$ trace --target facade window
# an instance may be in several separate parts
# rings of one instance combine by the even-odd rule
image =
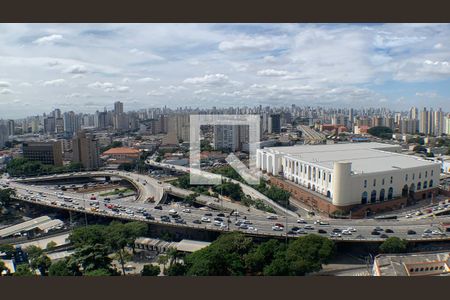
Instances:
[[[417,190],[420,190],[421,188],[421,182],[418,182],[417,186]]]
[[[319,171],[318,174],[318,179],[322,178],[321,177],[321,171]]]
[[[405,177],[405,181],[408,181],[408,174],[406,174]]]
[[[367,199],[368,195],[366,191],[365,190],[362,194],[361,202],[362,204],[366,204],[367,203]]]
[[[429,185],[430,188],[434,187],[433,186],[433,180],[430,180]]]
[[[375,203],[376,201],[376,193],[377,195],[376,190],[373,190],[371,193],[371,200],[370,198],[371,203]]]
[[[415,177],[415,173],[413,173],[412,178],[414,181]]]
[[[367,188],[367,180],[364,180],[364,188]]]
[[[421,179],[422,175],[421,177],[421,173],[419,173],[419,177],[417,178]]]
[[[391,186],[388,191],[388,200],[391,200],[393,197],[393,189]]]
[[[376,184],[376,179],[374,179],[373,181],[373,185],[375,188]]]
[[[381,189],[379,197],[380,202],[383,201],[384,201],[385,197],[385,189]]]
[[[428,174],[427,170],[426,172],[425,170],[425,178],[427,178]]]
[[[434,170],[431,170],[431,176],[435,175],[434,174]]]
[[[394,183],[393,182],[393,177],[391,175],[390,180],[390,184]]]
[[[331,173],[329,176],[329,182],[331,182]]]
[[[385,183],[385,179],[383,177],[382,181],[382,185],[386,184]]]
[[[425,190],[428,186],[428,182],[426,181],[424,181],[423,186],[423,187]]]

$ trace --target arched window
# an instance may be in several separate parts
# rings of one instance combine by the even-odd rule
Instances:
[[[376,184],[376,179],[374,179],[373,181],[373,185],[375,188]]]
[[[371,193],[371,197],[370,199],[371,203],[377,202],[376,201],[376,194],[377,196],[376,190],[373,190]]]
[[[433,186],[433,182],[432,178],[429,182],[429,188],[432,188]]]
[[[421,188],[421,182],[418,182],[417,186],[417,190],[420,190]]]
[[[384,201],[385,197],[385,189],[381,189],[380,192],[379,198],[380,202],[383,201]]]
[[[368,187],[367,186],[367,180],[364,180],[364,188]]]
[[[329,191],[328,190],[326,196],[329,198],[331,198],[331,192]]]
[[[391,186],[388,191],[388,200],[391,200],[393,197],[393,189]]]
[[[362,193],[361,202],[362,204],[366,204],[367,202],[368,193],[365,191]]]
[[[408,190],[409,190],[407,185],[404,185],[403,189],[402,187],[402,196],[404,197],[408,195]]]
[[[423,183],[423,187],[425,190],[428,186],[428,183],[429,182],[425,181]]]
[[[435,175],[434,174],[434,170],[431,170],[431,176]]]

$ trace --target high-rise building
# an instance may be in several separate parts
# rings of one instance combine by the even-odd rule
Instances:
[[[409,118],[413,120],[415,120],[419,119],[418,113],[418,109],[415,107],[411,107],[409,114]]]
[[[8,140],[8,127],[5,125],[1,123],[0,124],[0,149],[4,147],[5,146],[5,142]]]
[[[164,139],[163,144],[177,144],[181,140],[185,142],[189,142],[190,138],[190,114],[178,114],[169,117],[167,135]]]
[[[118,101],[114,103],[114,113],[118,114],[120,113],[124,113],[124,107],[122,102]]]
[[[428,119],[429,115],[428,112],[425,107],[424,107],[422,111],[420,113],[420,121],[419,132],[422,133],[427,134],[428,132]]]
[[[73,157],[73,162],[81,163],[86,170],[97,169],[100,165],[100,147],[98,141],[93,134],[86,132],[88,131],[82,130],[84,131],[79,131],[72,141]]]
[[[445,134],[450,135],[450,114],[449,114],[445,117],[445,121],[444,132]]]
[[[268,121],[268,133],[273,133],[277,134],[281,132],[281,124],[280,115],[278,114],[271,114]]]
[[[433,133],[435,136],[439,136],[442,135],[444,127],[444,114],[441,108],[440,109],[434,112],[434,125],[434,129]]]
[[[80,117],[72,111],[70,111],[64,113],[64,132],[69,133],[67,134],[72,135],[80,130],[81,126]]]
[[[57,166],[63,166],[62,155],[62,146],[60,141],[49,141],[47,142],[24,142],[22,145],[23,157],[29,160],[36,161],[40,161],[41,163],[46,164]]]
[[[214,125],[214,150],[221,150],[238,151],[242,150],[243,145],[249,142],[249,127],[245,125]]]
[[[14,120],[8,120],[7,124],[8,130],[8,135],[10,136],[14,135],[15,131],[15,124]]]
[[[54,134],[56,129],[55,117],[48,117],[44,119],[44,133],[49,134]]]

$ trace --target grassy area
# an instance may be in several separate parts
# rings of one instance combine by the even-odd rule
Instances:
[[[125,194],[130,193],[134,193],[134,190],[129,188],[125,188],[121,189],[115,189],[114,191],[98,194],[103,197],[104,196],[108,196],[117,195],[121,193]]]

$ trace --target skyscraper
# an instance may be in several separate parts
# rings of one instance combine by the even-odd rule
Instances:
[[[268,121],[268,132],[277,134],[281,132],[281,122],[280,115],[278,114],[271,114]]]
[[[98,140],[96,139],[94,135],[83,130],[83,131],[78,132],[76,136],[72,139],[73,157],[73,162],[77,162],[82,164],[84,168],[88,170],[97,169],[100,165],[100,148]]]
[[[114,113],[118,114],[119,113],[123,113],[124,111],[123,103],[119,101],[118,101],[114,103]]]
[[[442,135],[444,127],[444,114],[441,108],[438,109],[440,110],[435,111],[433,120],[434,122],[434,129],[433,133],[435,136],[439,136]]]
[[[428,132],[428,112],[425,107],[424,107],[422,111],[420,113],[420,121],[419,132],[422,133],[427,134]]]

